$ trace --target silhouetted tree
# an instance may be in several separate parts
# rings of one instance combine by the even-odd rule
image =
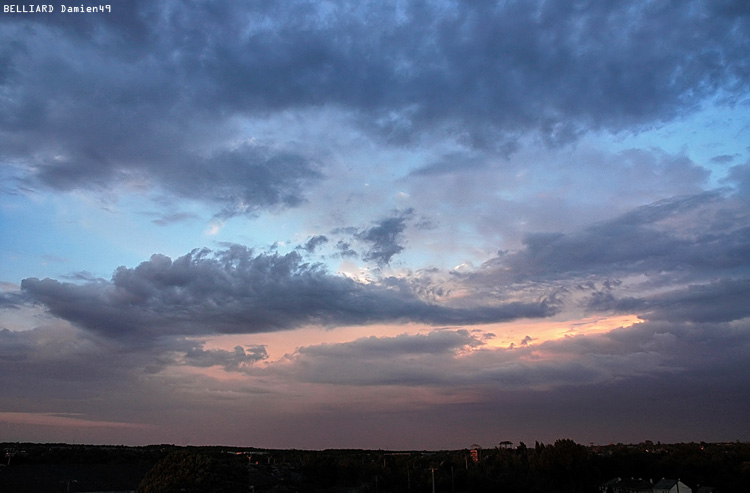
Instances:
[[[171,453],[158,462],[154,466],[147,474],[139,486],[138,493],[160,493],[183,492],[192,493],[207,492],[224,493],[247,492],[247,472],[246,459],[230,456],[218,458],[213,455],[191,451],[180,450]]]

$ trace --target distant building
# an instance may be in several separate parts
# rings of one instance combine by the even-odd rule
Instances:
[[[655,484],[651,481],[638,478],[623,479],[618,477],[610,480],[600,485],[599,488],[600,493],[693,493],[690,487],[678,480],[667,479],[663,478]]]
[[[653,493],[692,493],[692,489],[683,483],[679,479],[675,480],[663,478],[653,486]]]

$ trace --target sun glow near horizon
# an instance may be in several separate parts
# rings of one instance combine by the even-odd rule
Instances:
[[[510,349],[531,345],[538,345],[546,342],[573,336],[588,336],[602,334],[618,329],[626,329],[643,321],[634,314],[605,316],[590,316],[578,319],[560,320],[533,320],[527,319],[504,323],[449,327],[438,327],[420,324],[379,324],[363,326],[350,326],[331,328],[312,326],[287,331],[242,335],[221,335],[211,337],[205,340],[205,349],[218,349],[230,351],[237,346],[247,347],[264,346],[268,357],[261,362],[255,363],[259,366],[274,364],[286,358],[292,357],[301,348],[313,346],[345,344],[368,338],[393,338],[401,336],[426,335],[434,331],[447,331],[466,330],[477,335],[484,341],[483,345],[467,348],[469,352],[480,349]]]

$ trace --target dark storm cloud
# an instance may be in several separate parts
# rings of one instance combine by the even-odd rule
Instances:
[[[417,297],[404,280],[386,279],[377,283],[363,284],[342,276],[330,275],[320,266],[303,262],[299,254],[255,254],[245,247],[234,246],[214,254],[207,250],[197,250],[175,260],[157,254],[135,268],[118,267],[111,281],[99,281],[80,284],[64,283],[51,279],[28,278],[22,281],[22,290],[32,299],[46,307],[52,314],[92,331],[112,337],[126,339],[181,334],[252,333],[295,328],[307,324],[335,325],[401,321],[412,321],[433,324],[469,324],[502,321],[523,317],[546,317],[556,312],[558,305],[553,297],[468,308],[442,306],[424,301]]]
[[[406,227],[406,220],[413,215],[413,210],[409,209],[398,213],[394,216],[385,218],[381,220],[374,226],[357,234],[357,239],[371,245],[370,249],[364,254],[364,259],[368,261],[374,261],[379,265],[384,265],[389,264],[393,256],[401,252],[405,247],[399,244],[403,239],[403,233]]]
[[[283,112],[328,108],[347,114],[361,130],[397,143],[451,135],[468,145],[512,151],[518,137],[532,131],[551,145],[568,141],[588,129],[622,130],[656,125],[696,108],[719,90],[731,102],[748,93],[750,15],[744,1],[648,1],[581,4],[572,0],[553,2],[384,2],[323,4],[305,1],[277,3],[225,4],[194,2],[177,7],[167,2],[124,2],[107,15],[3,15],[0,21],[1,68],[0,126],[4,156],[26,165],[31,178],[58,189],[103,187],[143,176],[178,195],[217,202],[223,215],[253,213],[259,208],[299,205],[307,185],[320,178],[312,156],[295,149],[236,146],[236,118],[265,118]]]

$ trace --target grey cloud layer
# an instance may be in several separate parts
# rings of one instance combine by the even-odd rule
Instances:
[[[321,265],[308,263],[295,251],[285,255],[259,253],[237,245],[222,251],[197,250],[175,260],[158,254],[135,268],[119,267],[111,281],[98,280],[75,283],[30,278],[22,281],[23,294],[46,307],[53,314],[93,331],[116,337],[227,333],[250,333],[290,329],[313,323],[327,326],[402,321],[436,324],[470,324],[499,322],[524,317],[547,317],[575,304],[575,291],[589,293],[583,303],[588,310],[634,312],[644,317],[702,321],[739,319],[748,314],[744,302],[750,270],[750,218],[744,201],[714,192],[658,202],[573,234],[541,234],[528,237],[522,250],[505,253],[471,273],[454,272],[449,280],[441,278],[439,271],[412,274],[403,278],[385,277],[368,284],[327,272]],[[404,216],[395,216],[360,234],[378,250],[395,243],[404,226]],[[453,299],[454,291],[469,291],[472,297]],[[633,276],[641,280],[622,283]]]
[[[327,5],[314,2],[231,4],[196,2],[175,7],[168,3],[130,2],[115,6],[116,14],[99,16],[33,15],[1,17],[0,26],[3,95],[0,105],[4,157],[24,167],[23,175],[55,188],[106,187],[124,180],[146,179],[178,196],[205,200],[217,205],[222,216],[254,212],[269,207],[298,205],[305,197],[307,187],[321,179],[318,155],[280,135],[265,143],[245,143],[237,118],[261,119],[279,113],[331,107],[348,115],[361,131],[399,144],[452,135],[467,145],[512,150],[518,136],[534,131],[551,144],[573,139],[584,130],[603,128],[614,131],[658,124],[695,108],[719,91],[731,102],[748,92],[750,14],[745,1],[648,1],[581,4],[577,2],[336,2]]]
[[[750,316],[750,306],[747,302],[750,297],[750,278],[734,279],[723,278],[713,282],[691,285],[685,288],[675,289],[661,294],[648,297],[624,297],[619,299],[608,293],[603,294],[599,292],[592,297],[590,308],[596,310],[614,310],[622,312],[637,312],[645,320],[667,320],[673,322],[729,322]]]
[[[450,377],[437,369],[453,360],[456,354],[485,344],[478,338],[465,330],[438,330],[425,335],[404,335],[388,338],[363,338],[348,343],[305,347],[289,357],[294,365],[292,369],[296,378],[313,382],[360,385],[422,385],[439,381],[443,383]],[[280,371],[290,371],[284,364]]]
[[[329,275],[319,266],[305,263],[296,251],[285,255],[256,254],[243,247],[235,246],[212,255],[208,250],[195,251],[173,261],[163,255],[155,255],[135,268],[119,267],[111,280],[77,284],[31,278],[22,281],[22,289],[31,299],[46,306],[52,314],[100,334],[123,338],[183,334],[250,333],[289,329],[308,324],[335,325],[404,321],[414,321],[433,324],[468,324],[504,321],[524,317],[546,317],[557,310],[554,300],[542,299],[527,302],[519,301],[472,308],[449,307],[420,300],[403,281],[386,279],[379,283],[363,284],[342,276]]]
[[[750,216],[747,212],[747,202],[734,196],[726,197],[719,192],[707,192],[701,194],[674,198],[637,208],[616,218],[591,226],[573,234],[553,233],[529,234],[524,241],[524,248],[516,252],[504,252],[486,264],[475,276],[477,282],[515,282],[581,278],[587,276],[623,276],[634,274],[680,273],[701,281],[719,275],[748,275],[750,252]]]
[[[747,358],[750,353],[750,328],[746,314],[731,318],[735,323],[693,321],[687,326],[682,320],[646,322],[607,333],[563,338],[538,344],[533,343],[506,349],[487,347],[479,337],[464,330],[438,330],[426,335],[404,335],[386,338],[366,338],[346,343],[313,346],[302,348],[283,364],[270,366],[269,370],[305,381],[338,385],[419,386],[446,388],[482,389],[483,399],[492,400],[493,392],[548,391],[555,389],[610,385],[647,378],[653,381],[669,382],[677,378],[692,382],[703,390],[729,372],[724,378],[735,386],[740,385],[739,369],[748,367]],[[724,358],[716,358],[716,351],[721,351]]]

